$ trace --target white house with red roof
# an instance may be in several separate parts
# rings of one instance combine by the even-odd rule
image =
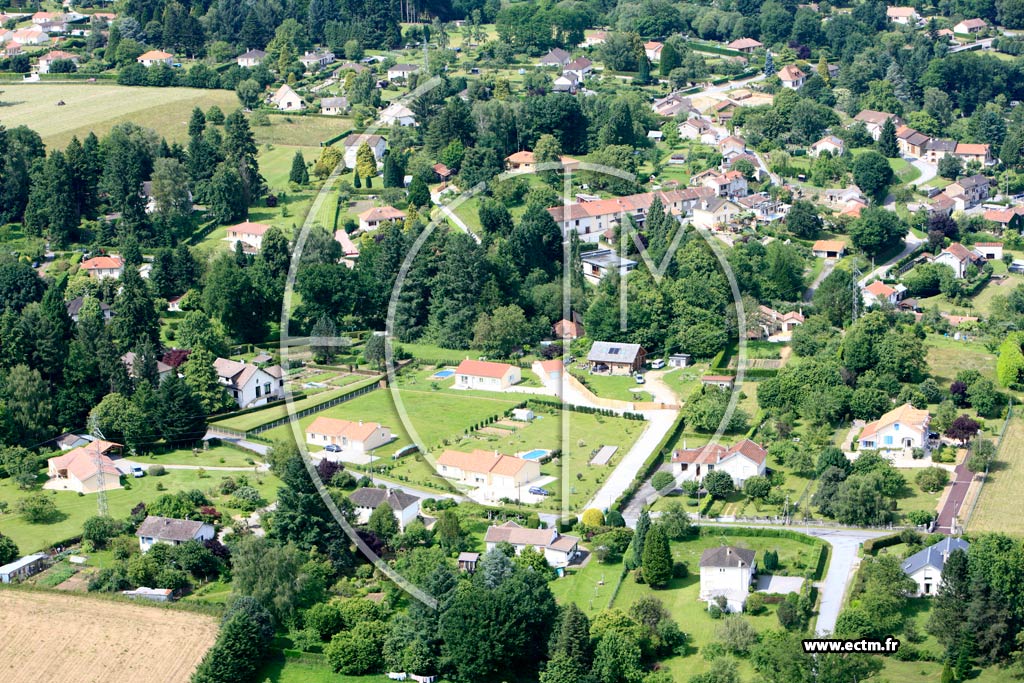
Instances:
[[[798,90],[803,86],[807,79],[807,74],[794,65],[785,65],[779,72],[779,78],[783,86],[790,89]]]
[[[231,248],[234,248],[237,242],[242,242],[244,251],[255,252],[261,250],[263,236],[270,227],[269,225],[246,221],[227,228],[227,236],[223,239],[230,243]]]
[[[954,33],[965,34],[974,34],[984,31],[988,26],[987,22],[979,18],[973,18],[971,19],[965,19],[954,25],[953,29]]]
[[[644,44],[644,49],[646,57],[652,62],[659,62],[660,60],[661,53],[664,47],[663,43],[656,41],[651,41]]]
[[[389,205],[380,207],[373,207],[359,214],[359,229],[365,231],[374,230],[380,227],[383,223],[397,221],[404,221],[406,218],[406,213]]]
[[[474,389],[496,391],[502,391],[521,381],[521,371],[519,367],[503,363],[466,359],[456,368],[454,389]]]
[[[66,60],[71,62],[77,66],[79,61],[79,56],[73,53],[57,50],[51,51],[39,58],[37,65],[39,74],[44,74],[49,73],[52,63],[59,60]]]
[[[815,157],[819,156],[822,152],[827,152],[834,156],[842,155],[845,149],[845,144],[843,140],[834,135],[826,135],[811,145],[809,149],[809,155]]]
[[[887,18],[894,23],[906,25],[917,25],[921,19],[920,15],[914,7],[909,7],[889,6],[886,11]]]
[[[491,551],[500,543],[510,543],[518,556],[527,547],[532,547],[543,554],[549,565],[556,568],[568,566],[579,553],[578,546],[580,539],[574,536],[561,535],[556,528],[541,528],[533,529],[521,526],[511,520],[501,525],[488,527],[484,538],[487,551]]]
[[[91,258],[81,262],[80,269],[84,271],[89,275],[99,279],[112,278],[116,279],[120,278],[124,271],[125,262],[119,255],[103,255]]]
[[[929,432],[930,416],[929,411],[915,408],[909,402],[888,412],[878,419],[866,425],[857,439],[860,450],[877,450],[893,453],[915,448],[929,449]]]
[[[765,476],[767,456],[765,448],[747,438],[733,445],[728,447],[721,444],[712,444],[692,449],[679,449],[674,452],[671,461],[674,474],[679,481],[702,481],[708,472],[718,470],[727,472],[731,476],[736,487],[741,488],[746,480],[754,476]]]
[[[394,437],[388,427],[376,422],[353,421],[319,416],[305,430],[307,444],[324,448],[330,445],[340,447],[340,454],[361,456],[368,455],[371,451],[392,441]],[[325,453],[326,457],[331,458],[332,453]]]
[[[158,50],[153,50],[142,54],[137,58],[137,62],[148,68],[158,64],[164,64],[168,66],[172,65],[174,59],[172,54]]]
[[[933,263],[945,265],[953,270],[955,278],[960,279],[965,278],[968,268],[972,265],[980,267],[985,261],[984,256],[976,250],[969,249],[960,243],[952,243],[932,259]]]
[[[874,304],[879,304],[887,302],[893,305],[897,304],[907,289],[902,285],[890,286],[879,280],[877,280],[862,288],[862,292],[865,305],[870,306]]]
[[[727,48],[746,53],[752,53],[757,49],[763,47],[763,43],[751,38],[742,38],[735,40],[726,45]]]
[[[278,365],[263,367],[257,365],[218,357],[213,364],[218,376],[219,382],[226,388],[241,409],[258,406],[284,398],[284,374],[282,368]]]
[[[449,449],[444,451],[436,462],[436,469],[441,476],[459,483],[476,488],[485,488],[497,498],[505,496],[519,498],[519,489],[540,477],[540,464],[538,460],[531,460],[478,449],[468,453]]]
[[[86,446],[78,447],[63,454],[48,459],[48,475],[50,479],[45,488],[69,490],[85,494],[121,488],[120,479],[121,473],[114,464],[110,454],[119,455],[121,444],[101,440],[97,440]]]

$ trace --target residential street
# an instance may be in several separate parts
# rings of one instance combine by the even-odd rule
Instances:
[[[957,466],[954,470],[953,480],[942,508],[938,515],[936,531],[948,534],[954,534],[953,523],[966,496],[974,475],[967,469],[966,462]]]
[[[937,173],[937,165],[930,164],[918,158],[910,159],[911,163],[921,172],[921,176],[911,183],[915,186],[921,186],[934,178]]]
[[[875,279],[883,278],[893,264],[913,252],[917,247],[925,242],[925,239],[919,238],[908,232],[904,240],[905,246],[901,252],[889,260],[873,269],[858,281],[858,286],[863,287]]]

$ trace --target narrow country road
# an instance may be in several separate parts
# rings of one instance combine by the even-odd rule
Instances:
[[[892,265],[909,254],[926,241],[925,239],[919,238],[909,232],[904,239],[905,245],[904,249],[898,254],[884,263],[873,269],[858,281],[858,286],[863,287],[870,283],[872,280],[882,278],[887,274]]]
[[[457,216],[451,209],[442,203],[440,193],[431,193],[431,201],[435,204],[436,208],[440,210],[443,216],[449,220],[461,230],[470,236],[478,244],[482,243],[480,237],[473,232],[465,223],[462,219]]]
[[[836,259],[826,259],[822,269],[805,291],[803,298],[804,302],[810,302],[813,298],[814,293],[823,280],[833,271],[837,262]]]

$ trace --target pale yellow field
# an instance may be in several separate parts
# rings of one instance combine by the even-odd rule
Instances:
[[[162,683],[184,683],[217,637],[217,619],[188,612],[111,601],[91,597],[11,590],[0,591],[0,680],[22,683],[50,683],[54,681],[74,681],[78,683],[111,683],[117,681],[158,681]]]
[[[233,91],[172,88],[130,87],[107,83],[45,83],[11,84],[3,83],[0,95],[0,123],[9,128],[25,125],[37,131],[49,147],[64,147],[74,134],[81,139],[92,130],[100,137],[117,123],[130,121],[155,130],[170,141],[186,142],[189,116],[196,105],[205,110],[215,104],[227,114],[241,105]],[[57,106],[57,101],[65,101],[65,106]]]

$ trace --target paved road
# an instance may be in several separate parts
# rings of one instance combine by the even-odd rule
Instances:
[[[920,171],[921,175],[911,183],[915,186],[920,186],[934,178],[937,173],[937,165],[930,164],[923,160],[918,158],[909,159],[909,161]]]
[[[647,427],[586,506],[588,508],[608,509],[614,502],[629,486],[647,458],[654,450],[670,429],[676,417],[677,411],[663,410],[643,412],[648,421]]]
[[[892,265],[909,254],[926,241],[925,239],[914,236],[913,233],[908,233],[905,238],[905,247],[901,252],[889,260],[873,269],[858,281],[858,285],[862,288],[875,279],[883,278],[888,272]]]
[[[797,524],[787,526],[772,524],[732,524],[701,521],[702,525],[723,526],[749,526],[783,528],[816,537],[828,543],[832,549],[828,570],[823,580],[817,584],[821,597],[816,626],[817,635],[825,635],[833,632],[838,617],[844,603],[846,592],[860,561],[858,551],[862,543],[866,540],[890,534],[888,530],[876,530],[827,528],[803,527]]]
[[[942,509],[939,513],[937,519],[937,531],[949,534],[954,533],[953,524],[960,507],[963,503],[974,475],[967,469],[966,462],[957,466],[954,470],[954,478]]]

